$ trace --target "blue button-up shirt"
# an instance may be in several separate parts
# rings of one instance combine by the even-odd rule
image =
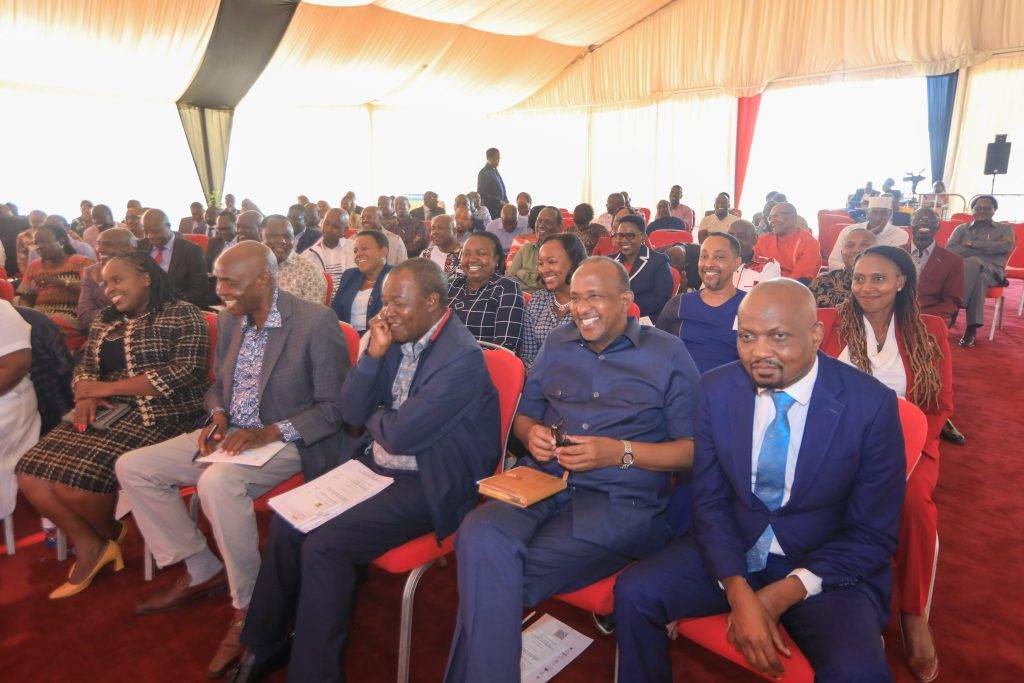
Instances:
[[[264,427],[259,415],[260,401],[259,383],[270,329],[282,327],[282,318],[277,306],[278,292],[274,292],[271,308],[262,330],[258,329],[251,317],[247,316],[242,326],[242,339],[232,379],[232,390],[229,414],[230,425],[237,428],[256,429]],[[301,436],[289,420],[276,423],[285,442],[291,442],[299,440]]]
[[[655,328],[640,326],[635,318],[630,318],[625,332],[598,354],[589,348],[575,325],[556,328],[549,333],[526,381],[518,412],[550,426],[564,418],[566,435],[600,436],[646,443],[656,443],[692,437],[699,385],[699,376],[694,363],[680,339]],[[670,474],[635,468],[607,467],[569,475],[571,486],[621,494],[655,505],[663,505],[668,491]],[[553,460],[543,466],[545,470],[560,476],[562,468]]]

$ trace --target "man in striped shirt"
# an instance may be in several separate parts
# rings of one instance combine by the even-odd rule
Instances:
[[[337,291],[342,273],[349,268],[354,267],[353,241],[343,236],[348,228],[349,216],[347,212],[338,208],[332,208],[325,214],[322,224],[322,236],[318,241],[303,252],[302,256],[311,261],[330,277],[333,283],[333,290]]]

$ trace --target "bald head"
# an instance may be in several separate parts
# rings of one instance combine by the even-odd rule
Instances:
[[[509,232],[511,232],[515,230],[518,224],[518,214],[517,207],[512,204],[506,204],[501,209],[500,215],[502,223],[502,227]]]
[[[757,240],[757,236],[755,226],[747,220],[739,219],[730,224],[727,229],[728,233],[734,236],[740,244],[741,248],[741,257],[745,264],[752,259],[753,254],[753,250]]]
[[[763,388],[784,389],[800,379],[810,371],[823,336],[822,324],[817,320],[817,310],[814,298],[809,289],[797,281],[783,278],[759,283],[745,296],[739,307],[738,316],[737,347],[742,364],[757,386]]]
[[[171,238],[170,224],[166,214],[161,209],[149,209],[142,215],[142,230],[144,237],[154,247],[164,247]]]
[[[239,241],[253,240],[260,241],[259,227],[262,222],[264,217],[260,212],[253,210],[242,211],[237,217],[236,230]]]
[[[97,253],[99,261],[104,264],[113,258],[129,255],[135,251],[137,246],[137,240],[135,236],[129,229],[114,227],[104,231],[97,237]]]
[[[265,315],[269,311],[273,294],[276,288],[277,268],[277,257],[270,248],[259,242],[251,240],[240,242],[226,250],[219,256],[214,264],[213,273],[216,279],[216,293],[222,300],[229,313],[236,316],[254,315],[261,312]]]
[[[383,226],[380,211],[377,206],[366,206],[360,215],[360,225],[362,229],[370,229],[381,230]]]

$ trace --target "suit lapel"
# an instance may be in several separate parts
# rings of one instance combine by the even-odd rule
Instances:
[[[819,351],[819,373],[811,396],[793,482],[790,498],[787,504],[792,505],[809,489],[821,466],[831,450],[831,444],[845,404],[836,398],[839,388],[833,369]]]
[[[753,498],[751,482],[752,478],[752,436],[756,394],[753,392],[747,374],[744,372],[737,375],[738,390],[735,399],[729,403],[729,416],[732,427],[733,472],[734,484],[738,493]]]
[[[644,245],[641,251],[637,255],[636,259],[639,263],[638,267],[634,268],[633,272],[628,276],[631,282],[646,266],[650,257],[650,251],[648,246]]]
[[[277,308],[281,316],[281,326],[276,328],[267,328],[268,337],[263,359],[259,384],[259,394],[263,394],[271,373],[284,347],[290,332],[291,327],[288,323],[291,313],[291,306],[282,292],[278,296]]]
[[[231,401],[234,381],[234,374],[236,366],[242,338],[243,323],[244,319],[236,319],[236,324],[232,331],[229,346],[226,353],[225,374],[221,379],[223,388],[223,397],[225,406],[229,406]]]

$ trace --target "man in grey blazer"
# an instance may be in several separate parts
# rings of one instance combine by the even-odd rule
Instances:
[[[340,393],[349,365],[347,349],[333,310],[297,298],[277,288],[277,261],[270,249],[258,242],[246,241],[227,249],[214,264],[217,292],[227,308],[219,315],[214,382],[204,398],[210,419],[205,427],[153,446],[126,453],[118,461],[115,469],[138,525],[159,567],[184,561],[187,571],[136,606],[136,615],[169,611],[202,597],[229,589],[236,615],[208,670],[211,676],[221,675],[240,653],[238,639],[260,564],[257,528],[252,501],[301,470],[308,480],[334,467],[348,450],[342,427]],[[284,447],[261,467],[222,463],[206,465],[194,462],[197,451],[205,454],[219,448],[231,454],[279,441]],[[180,487],[195,486],[224,562],[216,557],[180,501]]]

